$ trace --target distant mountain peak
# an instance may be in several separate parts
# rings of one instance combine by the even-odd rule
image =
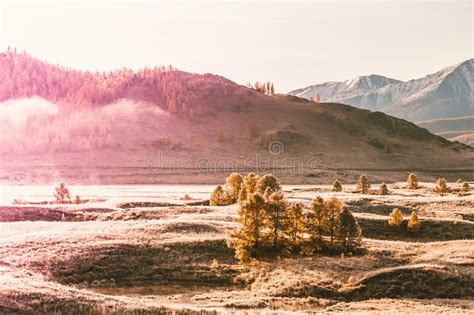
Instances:
[[[320,95],[321,102],[337,102],[371,110],[379,110],[394,116],[414,121],[428,120],[439,118],[452,118],[472,115],[474,111],[473,93],[474,89],[474,59],[470,59],[463,62],[445,68],[437,72],[418,79],[409,80],[405,82],[374,74],[355,78],[341,82],[327,82],[292,91],[288,94],[310,99],[316,95]]]

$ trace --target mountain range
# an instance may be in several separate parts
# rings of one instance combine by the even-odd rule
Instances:
[[[287,183],[305,183],[328,182],[338,178],[343,181],[354,181],[362,171],[380,180],[406,177],[406,172],[419,171],[431,176],[461,176],[470,170],[474,159],[474,149],[461,143],[451,142],[407,121],[384,114],[337,103],[316,103],[292,95],[269,95],[255,91],[218,75],[190,73],[167,67],[145,69],[138,71],[123,69],[105,73],[74,70],[49,64],[25,54],[7,52],[0,55],[0,181],[27,183],[51,183],[61,179],[71,183],[215,183],[232,171],[272,172]]]
[[[375,111],[381,111],[390,115],[408,120],[417,123],[436,133],[439,125],[450,125],[450,129],[443,129],[443,133],[448,136],[474,133],[474,126],[472,119],[474,112],[474,58],[460,63],[443,69],[437,72],[418,79],[402,81],[378,75],[361,76],[354,79],[341,82],[329,82],[313,85],[292,91],[287,94],[310,99],[319,94],[321,102],[335,102]],[[462,128],[458,127],[452,119],[461,119]],[[469,125],[465,126],[466,117],[471,117]],[[449,119],[449,123],[443,122],[444,119]]]

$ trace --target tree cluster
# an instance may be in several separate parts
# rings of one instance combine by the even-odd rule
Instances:
[[[264,94],[273,95],[275,94],[274,85],[272,82],[267,82],[259,83],[261,82],[256,82],[253,84],[249,83],[248,82],[246,86],[251,89],[253,90]]]
[[[235,249],[236,257],[241,261],[271,256],[294,254],[310,254],[320,251],[349,253],[361,247],[361,230],[357,221],[349,210],[344,208],[342,203],[337,198],[331,198],[326,201],[319,197],[314,200],[307,209],[300,203],[291,203],[287,201],[277,179],[269,174],[260,177],[254,173],[250,173],[240,181],[240,189],[237,199],[239,205],[238,218],[239,227],[229,234],[228,245]],[[235,195],[229,187],[227,187],[227,196]],[[234,180],[238,175],[231,174]],[[223,197],[227,203],[229,197]]]
[[[389,226],[396,229],[400,228],[403,222],[403,215],[401,211],[397,208],[396,208],[394,209],[393,209],[389,216],[388,222]],[[419,231],[421,227],[421,223],[416,212],[414,211],[413,211],[410,216],[407,223],[407,230],[412,233],[415,233]]]

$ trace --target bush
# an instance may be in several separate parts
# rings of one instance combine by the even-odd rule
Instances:
[[[409,232],[414,233],[419,231],[421,227],[421,223],[419,220],[417,215],[415,211],[413,211],[409,219],[407,224],[407,228]]]
[[[382,183],[379,188],[379,195],[388,195],[389,193],[389,191],[385,183]]]
[[[418,180],[416,174],[412,173],[410,173],[407,179],[407,189],[418,189],[419,187]]]
[[[438,178],[437,183],[436,181],[436,186],[434,190],[437,193],[441,195],[443,195],[448,192],[449,192],[449,189],[447,185],[447,180],[443,178]]]
[[[391,227],[397,228],[400,227],[403,221],[403,215],[401,211],[397,208],[396,208],[391,211],[388,223]]]
[[[340,192],[342,191],[342,187],[340,183],[339,184],[338,180],[335,180],[334,182],[332,191],[336,192]]]
[[[74,203],[77,204],[81,204],[82,202],[81,198],[79,198],[81,197],[77,195],[75,198]]]
[[[365,174],[362,174],[359,178],[356,188],[358,192],[365,194],[367,194],[371,186],[367,177]]]

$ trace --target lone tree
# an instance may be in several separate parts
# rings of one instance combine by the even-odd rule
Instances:
[[[447,180],[443,178],[438,178],[437,183],[436,181],[436,186],[434,190],[437,193],[441,195],[445,194],[445,193],[449,192],[449,189],[447,185]]]
[[[240,225],[238,229],[230,233],[230,237],[228,240],[228,246],[235,249],[235,257],[242,262],[247,261],[257,256],[258,250],[262,245],[263,241],[262,236],[263,236],[265,213],[265,201],[262,195],[258,193],[250,193],[245,201],[241,205],[239,209],[239,216],[237,220]]]
[[[285,248],[283,231],[286,229],[287,213],[287,203],[282,192],[280,191],[271,192],[271,188],[268,187],[265,195],[268,195],[268,197],[264,196],[265,202],[264,209],[265,213],[264,224],[266,231],[267,229],[266,238],[270,243],[274,252]]]
[[[241,188],[243,179],[241,175],[238,173],[231,173],[226,179],[226,185],[228,192],[230,198],[232,203],[236,203],[238,198],[239,192]]]
[[[281,190],[281,187],[277,178],[271,174],[266,174],[258,179],[258,180],[255,187],[255,191],[264,194],[266,189],[269,188],[273,191],[275,192]]]
[[[340,192],[342,191],[342,187],[338,180],[335,180],[334,182],[332,191],[336,192]]]
[[[465,181],[461,184],[461,185],[460,189],[459,194],[462,196],[467,193],[469,192],[470,188],[469,184]]]
[[[54,195],[56,199],[56,202],[63,204],[66,203],[70,203],[71,201],[70,193],[68,188],[66,187],[65,183],[61,182],[58,187],[55,188],[55,192]]]
[[[303,244],[306,224],[303,213],[303,207],[301,203],[292,203],[288,208],[287,213],[287,217],[286,228],[285,233],[289,241],[290,245],[290,251],[294,253],[300,253],[302,244]]]
[[[362,234],[361,229],[357,221],[349,210],[346,207],[340,214],[338,232],[337,237],[340,244],[342,245],[344,253],[348,253],[348,252],[360,247],[362,244]]]
[[[397,208],[396,208],[391,211],[388,223],[390,226],[391,227],[396,228],[400,227],[403,221],[403,215],[401,211]]]
[[[407,189],[418,189],[419,187],[417,176],[415,173],[411,173],[408,175],[407,182]]]
[[[244,177],[241,186],[238,197],[238,203],[241,204],[246,200],[248,194],[254,193],[257,182],[259,178],[260,177],[256,174],[254,173],[250,173]]]
[[[414,233],[419,231],[421,227],[421,223],[415,211],[413,211],[408,221],[407,226],[408,231]]]
[[[317,197],[311,203],[308,215],[307,222],[307,230],[309,234],[310,238],[312,244],[320,247],[322,242],[322,238],[325,233],[327,229],[327,224],[328,216],[324,201],[322,197]]]
[[[389,193],[389,191],[386,184],[384,183],[382,183],[379,187],[379,195],[388,195]]]
[[[230,200],[228,193],[223,189],[221,185],[218,185],[213,191],[211,194],[210,201],[210,205],[213,206],[217,206],[228,205],[231,203]]]
[[[341,202],[336,198],[333,197],[323,203],[325,207],[327,212],[327,234],[330,239],[330,244],[333,248],[333,242],[338,233],[340,215],[343,210],[343,206]]]
[[[356,187],[357,191],[363,194],[367,194],[371,186],[367,177],[365,174],[362,174],[359,178],[358,182]]]

